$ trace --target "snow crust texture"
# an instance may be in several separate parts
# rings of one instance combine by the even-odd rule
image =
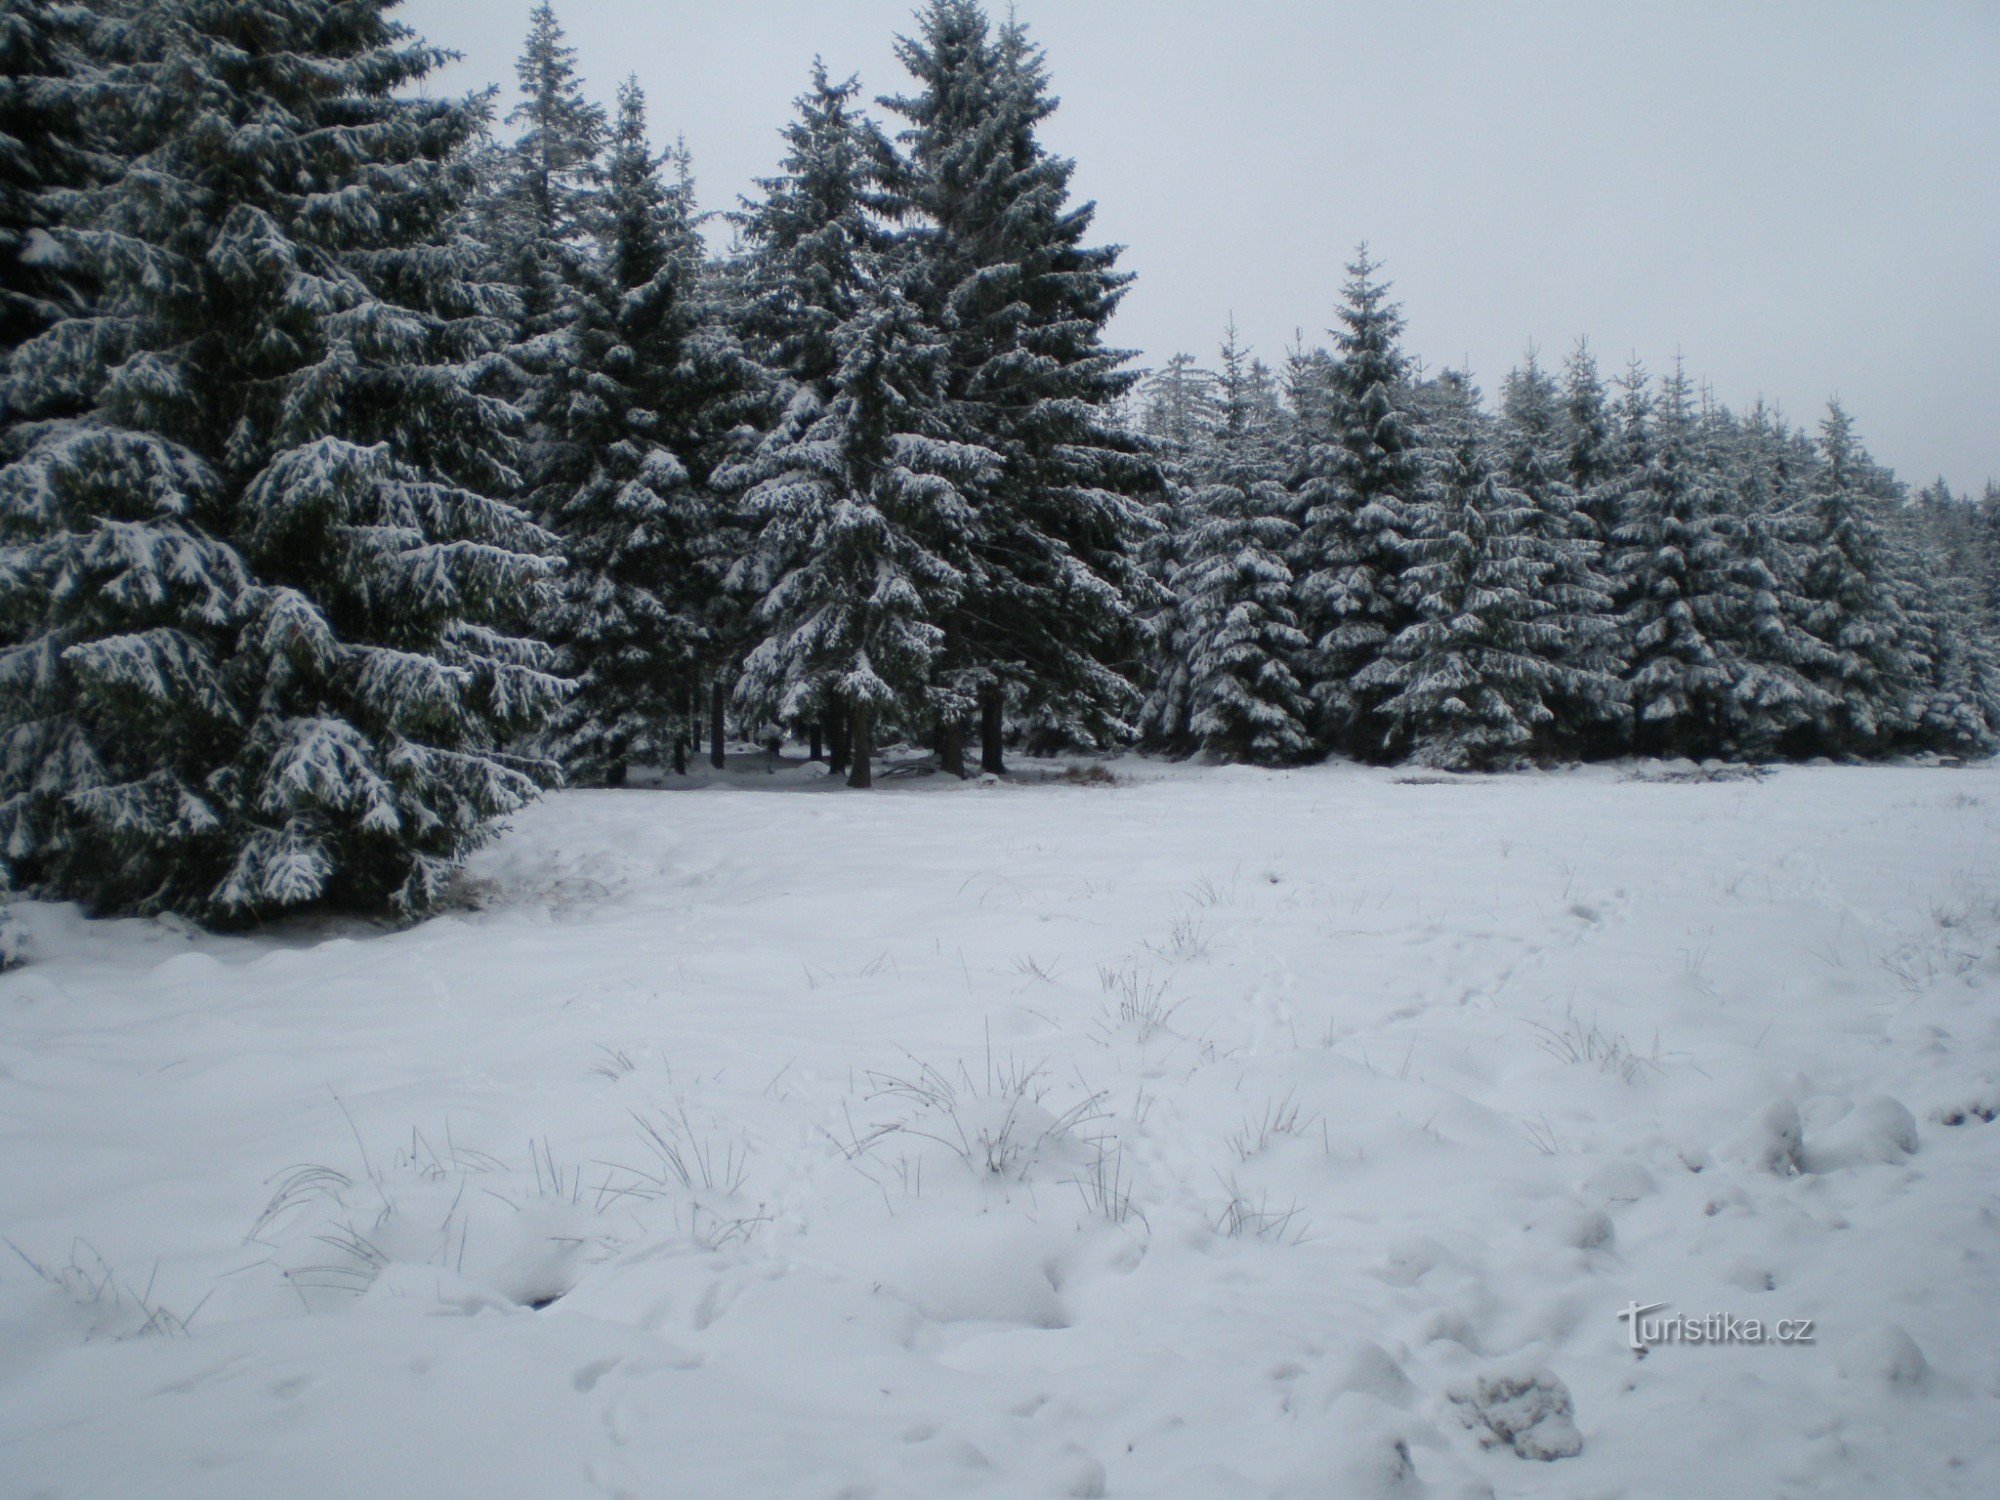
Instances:
[[[560,793],[473,860],[448,913],[412,928],[301,922],[238,937],[17,901],[25,965],[0,983],[0,1495],[63,1497],[945,1497],[1989,1496],[2000,1492],[2000,1128],[2000,768],[1796,768],[1755,779],[1637,779],[1627,769],[1421,779],[1346,765],[1278,772],[1124,761],[1104,784],[887,780],[871,799],[826,794],[805,769],[720,773],[695,790]],[[1634,1305],[1645,1319],[1727,1320],[1738,1335],[1631,1340]],[[1811,1321],[1809,1339],[1741,1336],[1779,1322]]]

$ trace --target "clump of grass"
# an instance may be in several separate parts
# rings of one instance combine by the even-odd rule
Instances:
[[[658,1123],[634,1110],[632,1116],[640,1131],[642,1141],[655,1158],[657,1168],[650,1172],[622,1169],[661,1191],[676,1183],[684,1191],[700,1190],[732,1197],[743,1187],[747,1173],[748,1150],[732,1140],[723,1142],[719,1149],[714,1139],[697,1132],[690,1122],[684,1105],[678,1105],[674,1116],[663,1116]]]
[[[1183,962],[1206,957],[1209,951],[1209,943],[1202,921],[1190,912],[1181,914],[1171,921],[1167,938],[1161,944],[1147,943],[1146,947],[1160,957],[1175,962]]]
[[[1100,1143],[1086,1172],[1069,1180],[1079,1191],[1086,1207],[1091,1213],[1112,1223],[1122,1225],[1135,1221],[1150,1232],[1150,1224],[1143,1212],[1134,1204],[1132,1184],[1127,1176],[1123,1145]]]
[[[1142,1046],[1157,1034],[1172,1031],[1170,1022],[1185,1001],[1169,999],[1171,980],[1156,979],[1151,970],[1141,971],[1134,965],[1120,969],[1105,965],[1098,970],[1099,983],[1107,996],[1112,1028],[1131,1027]]]
[[[1539,1045],[1552,1056],[1566,1063],[1595,1066],[1601,1071],[1619,1076],[1629,1083],[1635,1083],[1646,1074],[1661,1072],[1662,1066],[1657,1036],[1649,1053],[1642,1054],[1633,1049],[1622,1035],[1608,1033],[1594,1021],[1587,1022],[1570,1012],[1560,1030],[1534,1021],[1529,1023]]]
[[[456,1143],[447,1128],[440,1145],[420,1130],[380,1168],[354,1132],[362,1169],[355,1175],[319,1163],[292,1167],[272,1178],[273,1193],[245,1239],[271,1251],[270,1260],[310,1311],[328,1296],[360,1296],[392,1265],[429,1265],[472,1276],[522,1306],[542,1308],[568,1292],[580,1267],[616,1249],[629,1233],[613,1214],[644,1204],[671,1203],[674,1224],[705,1250],[744,1241],[769,1216],[734,1212],[747,1172],[749,1150],[734,1142],[720,1143],[694,1129],[683,1106],[657,1119],[633,1112],[650,1164],[565,1162],[547,1139],[530,1140],[528,1170]]]
[[[989,1177],[1025,1180],[1036,1163],[1059,1144],[1077,1137],[1080,1126],[1099,1116],[1103,1093],[1089,1093],[1057,1114],[1043,1107],[1054,1086],[1044,1065],[1026,1066],[1014,1061],[996,1062],[989,1049],[983,1078],[975,1079],[961,1061],[956,1076],[913,1058],[914,1073],[868,1072],[872,1100],[895,1100],[907,1108],[902,1117],[879,1126],[864,1140],[856,1134],[854,1155],[887,1136],[899,1134],[936,1143],[961,1158],[972,1171]]]
[[[1208,875],[1199,876],[1189,888],[1188,897],[1194,905],[1206,908],[1234,904],[1238,896],[1239,873],[1233,871],[1230,877],[1219,883]]]
[[[1252,1238],[1293,1245],[1301,1244],[1310,1226],[1301,1219],[1296,1200],[1277,1207],[1261,1190],[1254,1199],[1232,1177],[1219,1179],[1227,1196],[1215,1222],[1216,1232],[1231,1238]]]
[[[1916,997],[1944,978],[1961,979],[1981,963],[1981,955],[1940,939],[1904,944],[1877,957],[1876,963],[1909,996]]]
[[[1289,1090],[1284,1096],[1268,1100],[1260,1117],[1245,1120],[1241,1128],[1230,1137],[1228,1144],[1238,1160],[1246,1162],[1252,1157],[1267,1151],[1275,1140],[1286,1137],[1302,1137],[1318,1117],[1305,1115],[1293,1092]]]
[[[117,1274],[100,1252],[80,1237],[72,1240],[67,1262],[60,1265],[38,1261],[8,1237],[5,1242],[37,1278],[95,1313],[94,1333],[115,1338],[155,1337],[189,1337],[189,1327],[213,1293],[206,1294],[185,1314],[174,1312],[155,1296],[159,1267],[157,1262],[142,1289]]]

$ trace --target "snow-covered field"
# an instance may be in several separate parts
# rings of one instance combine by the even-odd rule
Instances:
[[[854,795],[753,764],[705,789],[555,795],[473,863],[462,910],[404,932],[318,925],[235,939],[30,905],[22,915],[39,960],[0,987],[0,1480],[7,1497],[524,1497],[1994,1495],[2000,1484],[2000,1123],[2000,843],[2000,769],[1786,769],[1760,781],[1640,782],[1629,768],[1452,780],[1343,766],[1280,773],[1118,762],[1119,786],[901,783]],[[1814,1320],[1812,1343],[1628,1347],[1630,1304],[1667,1316]]]

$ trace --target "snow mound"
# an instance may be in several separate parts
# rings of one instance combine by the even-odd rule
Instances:
[[[1356,1437],[1343,1433],[1338,1453],[1330,1454],[1324,1463],[1289,1478],[1276,1489],[1274,1500],[1323,1500],[1332,1495],[1344,1500],[1418,1500],[1429,1492],[1416,1475],[1407,1439],[1390,1432],[1372,1432]]]
[[[1405,1410],[1412,1406],[1416,1390],[1400,1362],[1377,1343],[1362,1337],[1338,1341],[1312,1376],[1302,1382],[1300,1394],[1290,1404],[1309,1413],[1329,1412],[1344,1396],[1361,1395],[1394,1409]]]
[[[1737,1138],[1732,1153],[1736,1158],[1754,1169],[1782,1176],[1795,1175],[1802,1170],[1803,1129],[1797,1106],[1788,1100],[1780,1099],[1765,1107],[1744,1128]]]
[[[1658,1191],[1658,1184],[1652,1174],[1640,1163],[1628,1158],[1609,1162],[1593,1172],[1580,1184],[1579,1191],[1585,1197],[1607,1205],[1630,1204],[1651,1196]]]
[[[932,1213],[907,1213],[873,1228],[864,1236],[847,1239],[839,1257],[884,1291],[908,1301],[926,1318],[939,1323],[988,1321],[1032,1328],[1067,1328],[1071,1320],[1059,1290],[1077,1234],[1072,1227],[1044,1224],[1002,1209],[968,1218],[945,1209]]]
[[[1565,1201],[1560,1201],[1542,1206],[1528,1224],[1530,1232],[1546,1242],[1570,1249],[1583,1250],[1609,1249],[1614,1238],[1614,1227],[1611,1218],[1603,1209]]]
[[[1861,1165],[1898,1163],[1919,1149],[1917,1124],[1908,1109],[1898,1101],[1885,1095],[1864,1100],[1832,1124],[1824,1133],[1808,1143],[1800,1158],[1804,1171],[1824,1173]]]
[[[1911,1390],[1928,1383],[1930,1366],[1917,1344],[1903,1328],[1894,1324],[1885,1324],[1862,1334],[1845,1345],[1837,1361],[1837,1370],[1842,1377],[1856,1382],[1876,1385],[1886,1389]]]

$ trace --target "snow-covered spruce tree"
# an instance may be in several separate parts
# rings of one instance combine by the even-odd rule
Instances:
[[[1390,723],[1377,712],[1386,690],[1355,681],[1411,618],[1400,582],[1410,525],[1408,509],[1422,483],[1421,448],[1406,358],[1399,345],[1404,321],[1364,244],[1348,267],[1326,408],[1331,435],[1311,448],[1299,499],[1305,513],[1296,562],[1301,623],[1312,642],[1311,685],[1322,739],[1365,759],[1384,755]]]
[[[677,211],[647,140],[644,96],[634,79],[621,87],[615,134],[606,160],[600,253],[574,264],[575,312],[542,400],[541,474],[533,499],[537,512],[561,540],[566,566],[547,628],[576,687],[557,725],[559,751],[573,781],[620,786],[632,762],[660,761],[691,728],[685,720],[702,661],[705,580],[714,573],[711,508],[674,443],[688,441],[686,414],[707,393],[690,389],[687,349],[700,324],[692,283],[697,272]]]
[[[1165,497],[1158,510],[1159,527],[1141,542],[1138,560],[1155,587],[1153,605],[1140,611],[1142,695],[1135,722],[1138,742],[1152,749],[1181,752],[1191,747],[1190,648],[1177,584],[1198,518],[1192,500],[1201,486],[1203,467],[1212,463],[1217,423],[1216,376],[1183,352],[1146,377],[1135,390],[1138,429],[1152,445],[1161,470]]]
[[[1135,602],[1148,600],[1152,587],[1136,557],[1136,543],[1154,528],[1160,476],[1140,437],[1123,429],[1119,404],[1136,377],[1101,336],[1131,277],[1114,269],[1118,249],[1086,245],[1095,205],[1067,203],[1072,162],[1049,154],[1036,133],[1055,108],[1042,55],[1017,22],[993,30],[975,0],[930,0],[897,53],[917,84],[913,94],[880,101],[907,121],[892,178],[892,208],[907,228],[905,247],[918,272],[912,291],[929,322],[948,335],[947,398],[955,438],[996,452],[1002,463],[976,488],[976,552],[963,599],[947,623],[949,680],[979,695],[983,768],[1002,770],[1003,694],[1011,693],[1030,736],[1051,741],[1096,742],[1126,733],[1135,704]]]
[[[526,220],[524,231],[535,241],[525,248],[541,255],[580,247],[587,238],[594,214],[593,196],[601,178],[600,157],[607,138],[607,122],[601,108],[584,97],[575,66],[575,49],[569,45],[551,4],[541,3],[530,13],[530,30],[515,69],[521,98],[506,120],[520,131],[512,147],[516,173],[513,187]]]
[[[1190,653],[1186,621],[1178,589],[1197,519],[1193,504],[1194,488],[1168,470],[1164,472],[1165,498],[1160,507],[1160,528],[1141,545],[1141,562],[1155,586],[1152,604],[1138,617],[1140,698],[1134,721],[1136,743],[1148,749],[1171,753],[1182,752],[1192,743]]]
[[[486,248],[488,275],[514,289],[515,303],[511,338],[488,383],[527,415],[529,440],[523,459],[533,488],[551,480],[548,466],[560,466],[563,456],[543,451],[550,426],[544,409],[561,396],[550,391],[568,360],[567,336],[578,315],[579,283],[594,246],[602,156],[609,129],[602,109],[584,97],[574,55],[551,5],[542,2],[531,11],[529,31],[515,68],[521,100],[505,117],[517,136],[505,145],[483,138],[474,157],[480,188],[469,212],[474,238]]]
[[[2000,633],[2000,481],[1988,480],[1978,506],[1975,526],[1977,569],[1979,591],[1985,614],[1996,633]]]
[[[1300,761],[1311,753],[1310,706],[1296,669],[1309,644],[1297,625],[1289,552],[1297,537],[1288,494],[1279,477],[1282,436],[1276,424],[1276,398],[1268,372],[1248,359],[1231,326],[1221,352],[1217,428],[1202,468],[1208,480],[1189,497],[1185,559],[1174,581],[1186,665],[1190,733],[1211,758],[1277,764]]]
[[[1727,574],[1732,605],[1729,640],[1734,679],[1729,750],[1757,759],[1810,745],[1802,739],[1832,706],[1832,700],[1812,680],[1825,661],[1825,649],[1801,623],[1807,606],[1798,591],[1802,567],[1796,487],[1786,453],[1788,440],[1783,428],[1759,403],[1743,421],[1712,405],[1704,410],[1698,429],[1700,461],[1719,476],[1728,508],[1730,559]]]
[[[1986,755],[2000,745],[2000,645],[1983,613],[1970,506],[1952,499],[1940,480],[1912,505],[1892,513],[1887,528],[1891,556],[1905,594],[1904,609],[1917,654],[1926,666],[1917,701],[1915,739],[1952,755]]]
[[[742,600],[725,587],[729,570],[750,539],[712,479],[719,466],[746,452],[756,430],[771,419],[777,381],[744,337],[750,266],[742,255],[720,258],[709,255],[699,226],[712,216],[699,210],[691,154],[680,137],[663,163],[669,179],[665,220],[676,260],[688,269],[681,287],[687,326],[673,370],[674,398],[662,404],[661,436],[685,464],[701,506],[701,527],[689,536],[688,567],[677,570],[676,607],[701,623],[700,654],[692,699],[700,711],[704,681],[711,763],[719,770],[724,763],[726,710],[742,656],[757,634]]]
[[[1564,365],[1562,387],[1565,476],[1575,496],[1579,513],[1589,522],[1600,545],[1607,543],[1618,522],[1618,444],[1616,426],[1596,361],[1585,341],[1580,340]]]
[[[1548,700],[1553,716],[1542,738],[1542,748],[1566,754],[1602,754],[1621,744],[1631,714],[1622,689],[1618,631],[1611,613],[1611,585],[1603,570],[1603,547],[1594,521],[1583,511],[1569,475],[1577,450],[1564,422],[1563,393],[1530,352],[1525,363],[1511,372],[1503,386],[1500,421],[1496,432],[1498,477],[1506,487],[1524,496],[1532,510],[1528,533],[1547,565],[1539,580],[1539,596],[1551,605],[1560,633],[1555,659],[1568,669]]]
[[[1162,461],[1163,497],[1158,510],[1159,527],[1139,547],[1140,562],[1155,587],[1150,606],[1139,612],[1140,699],[1134,722],[1136,741],[1146,748],[1169,752],[1184,751],[1191,742],[1190,656],[1184,615],[1178,589],[1197,517],[1193,501],[1199,486],[1190,472]]]
[[[1678,368],[1664,383],[1657,411],[1644,373],[1635,362],[1622,379],[1618,409],[1618,449],[1622,477],[1610,570],[1617,592],[1636,747],[1646,753],[1702,757],[1720,753],[1732,740],[1737,664],[1730,638],[1739,603],[1731,592],[1734,555],[1725,498],[1699,460],[1689,384]]]
[[[822,60],[814,59],[809,89],[795,100],[796,116],[781,132],[786,148],[779,175],[757,181],[761,197],[746,201],[734,219],[750,246],[742,322],[754,349],[773,372],[826,391],[843,362],[836,335],[873,296],[872,278],[891,238],[876,212],[881,195],[880,171],[889,148],[876,127],[856,107],[858,79],[832,83]]]
[[[1892,499],[1870,493],[1871,481],[1886,483],[1854,437],[1852,421],[1836,401],[1819,427],[1819,460],[1811,477],[1800,542],[1806,553],[1798,588],[1805,601],[1804,627],[1825,647],[1823,667],[1815,679],[1834,702],[1822,726],[1826,749],[1834,753],[1870,753],[1884,750],[1896,736],[1914,730],[1920,710],[1922,669],[1911,657],[1908,625],[1886,554],[1880,516]]]
[[[1142,434],[1154,444],[1164,462],[1185,468],[1195,463],[1215,438],[1221,418],[1218,375],[1198,365],[1193,356],[1177,352],[1161,368],[1146,375],[1136,389]]]
[[[123,324],[131,352],[99,371],[90,412],[16,427],[0,482],[0,684],[0,839],[23,884],[103,910],[161,911],[236,922],[320,904],[415,913],[436,902],[456,861],[545,782],[545,768],[496,748],[542,720],[561,695],[541,648],[493,627],[506,602],[542,586],[547,537],[498,497],[512,485],[507,410],[473,394],[465,371],[504,334],[505,295],[469,277],[476,253],[451,235],[476,106],[411,96],[439,58],[372,2],[329,7],[311,0],[188,0],[135,11],[135,65],[116,76],[132,118],[129,171],[80,197],[54,237],[103,290],[89,315]]]
[[[1420,764],[1451,770],[1479,770],[1518,764],[1549,734],[1556,702],[1612,698],[1613,685],[1566,661],[1565,616],[1552,595],[1562,592],[1560,549],[1541,532],[1541,515],[1526,495],[1502,482],[1490,452],[1491,440],[1468,382],[1441,382],[1440,396],[1455,397],[1438,415],[1428,472],[1401,508],[1408,530],[1402,586],[1415,618],[1387,641],[1379,655],[1357,674],[1356,688],[1384,694],[1378,711],[1390,730],[1389,743]]]
[[[543,2],[530,11],[529,28],[515,66],[519,99],[504,121],[516,134],[504,148],[505,161],[497,187],[505,201],[497,226],[501,235],[495,247],[520,277],[526,333],[558,333],[565,324],[561,297],[577,261],[590,253],[599,223],[599,196],[603,183],[603,154],[609,142],[609,123],[603,108],[585,96],[572,47],[551,4]],[[537,306],[527,300],[536,289],[546,291],[549,301]]]
[[[783,398],[776,406],[776,423],[796,423],[830,403],[842,362],[840,333],[872,301],[891,239],[878,214],[882,166],[891,153],[879,130],[857,110],[858,80],[832,83],[822,61],[815,58],[808,90],[795,101],[796,117],[781,131],[787,147],[779,175],[759,180],[760,198],[745,201],[735,220],[747,246],[737,321],[746,343],[775,377]],[[759,637],[754,608],[783,574],[808,562],[804,554],[779,552],[781,533],[739,512],[736,522],[756,543],[743,549],[726,576],[726,596],[747,602],[749,644]],[[850,737],[841,702],[831,698],[799,707],[809,722],[825,731],[831,770],[846,770]],[[948,769],[961,770],[958,739],[948,736],[943,747]],[[793,528],[781,534],[786,545],[810,545],[811,531]]]
[[[1286,355],[1282,378],[1288,432],[1287,475],[1295,489],[1302,483],[1313,447],[1332,440],[1333,355],[1322,347],[1305,348],[1301,330]]]
[[[851,787],[872,783],[871,747],[878,730],[917,731],[934,722],[954,694],[940,679],[945,619],[964,587],[973,514],[962,487],[985,477],[995,462],[989,451],[950,440],[942,395],[947,349],[897,284],[891,269],[861,265],[863,302],[832,335],[839,362],[823,398],[815,383],[793,384],[788,411],[754,456],[724,471],[720,482],[745,491],[741,507],[758,528],[750,576],[769,583],[756,611],[764,636],[747,656],[737,692],[740,703],[782,721],[797,721],[833,703],[851,726]]]

